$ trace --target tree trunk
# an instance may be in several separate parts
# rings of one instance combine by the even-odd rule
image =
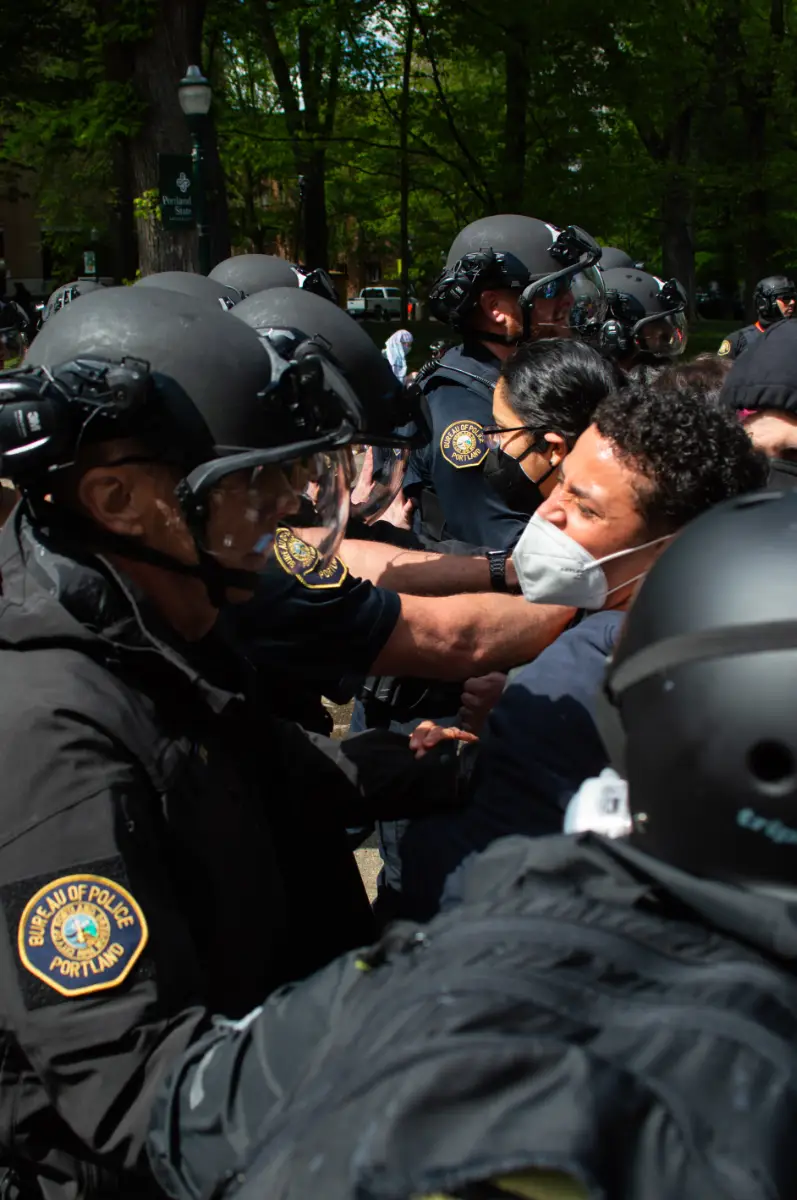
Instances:
[[[134,194],[129,136],[119,134],[114,140],[112,154],[112,167],[113,183],[116,199],[110,221],[110,248],[109,263],[100,266],[100,274],[110,272],[117,281],[134,278],[138,264],[138,247],[135,229],[133,202]],[[133,68],[133,54],[130,42],[116,40],[109,32],[114,29],[119,16],[117,0],[96,0],[95,9],[96,20],[102,31],[103,61],[107,82],[126,88],[130,85]]]
[[[745,113],[748,165],[755,180],[748,193],[746,205],[747,225],[745,239],[745,299],[748,318],[752,321],[756,316],[753,304],[753,293],[757,282],[771,272],[769,262],[771,249],[768,222],[768,194],[764,181],[766,165],[765,139],[767,120],[766,108],[762,105],[752,105]]]
[[[502,167],[503,186],[501,190],[501,203],[504,212],[519,212],[523,210],[527,145],[527,106],[529,79],[527,64],[527,44],[516,29],[507,29],[505,55],[505,100],[504,161]]]
[[[404,51],[400,119],[400,243],[401,269],[400,278],[401,300],[401,324],[409,316],[409,278],[410,260],[409,205],[410,179],[408,146],[409,134],[409,111],[411,84],[411,72],[414,36],[414,13],[410,6],[408,14],[408,23]]]
[[[231,252],[229,214],[225,174],[218,147],[216,126],[211,114],[207,124],[205,148],[205,165],[211,244],[211,267],[228,258]]]
[[[691,185],[677,164],[667,164],[661,204],[663,272],[664,279],[675,277],[686,289],[689,300],[689,315],[694,316],[695,272],[693,231],[693,202]]]
[[[328,269],[328,229],[325,188],[325,151],[321,149],[313,152],[306,158],[302,172],[304,179],[304,198],[302,207],[303,223],[303,241],[304,263],[312,269],[319,268]]]
[[[665,279],[675,277],[686,289],[689,301],[688,314],[694,317],[695,289],[695,269],[693,225],[693,188],[689,165],[692,130],[692,109],[684,109],[669,130],[664,143],[667,151],[662,160],[664,173],[661,204],[663,273]]]
[[[178,98],[178,84],[189,65],[200,61],[202,23],[204,12],[204,0],[161,0],[154,7],[154,26],[151,37],[135,45],[133,79],[137,91],[148,107],[141,131],[131,140],[132,175],[136,195],[140,196],[158,187],[158,153],[190,154],[190,139]],[[196,232],[165,232],[156,218],[138,217],[137,224],[141,275],[168,270],[198,270],[198,253]]]
[[[112,245],[110,271],[117,282],[134,278],[138,265],[138,243],[136,235],[133,202],[134,197],[129,140],[125,138],[119,138],[114,148],[114,158],[113,163],[116,200],[111,225]]]

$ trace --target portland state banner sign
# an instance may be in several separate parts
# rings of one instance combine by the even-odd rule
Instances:
[[[162,227],[167,230],[182,230],[195,228],[195,217],[193,201],[193,186],[192,163],[190,156],[184,155],[158,154],[159,176],[159,189]]]

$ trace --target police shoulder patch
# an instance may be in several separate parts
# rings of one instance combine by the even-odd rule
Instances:
[[[285,527],[279,527],[276,531],[274,539],[274,551],[277,562],[289,575],[300,576],[303,572],[311,570],[318,564],[319,555],[316,549],[304,541],[291,530]]]
[[[336,556],[327,565],[321,565],[321,558],[317,550],[284,526],[276,531],[274,542],[275,557],[282,568],[304,586],[311,589],[330,589],[339,587],[348,576],[348,567]]]
[[[726,338],[721,344],[718,351],[718,356],[727,356],[731,351],[732,347],[731,342]]]
[[[148,941],[148,928],[143,911],[127,890],[107,877],[80,873],[57,878],[38,890],[27,902],[19,920],[17,942],[19,955],[24,968],[62,996],[76,997],[116,987],[128,976]]]
[[[449,425],[443,433],[440,442],[440,448],[443,458],[455,468],[460,469],[479,465],[487,455],[488,451],[481,424],[471,420],[460,420]]]
[[[299,582],[304,586],[311,589],[331,589],[340,587],[348,575],[348,567],[336,555],[330,562],[323,566],[317,566],[297,576]]]

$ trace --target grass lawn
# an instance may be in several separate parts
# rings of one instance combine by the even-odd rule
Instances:
[[[408,360],[411,371],[419,369],[428,358],[430,345],[440,340],[457,341],[456,335],[441,323],[430,319],[407,323],[406,327],[413,333],[414,341]],[[685,360],[691,359],[701,352],[716,352],[724,338],[740,326],[740,322],[731,322],[696,320],[690,328]],[[375,322],[367,321],[361,324],[381,349],[391,333],[400,327],[396,321]]]

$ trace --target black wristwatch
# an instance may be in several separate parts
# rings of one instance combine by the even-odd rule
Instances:
[[[503,550],[493,550],[487,552],[486,556],[488,561],[489,567],[491,586],[494,591],[501,592],[509,592],[506,576],[506,564],[508,556],[508,552]]]

